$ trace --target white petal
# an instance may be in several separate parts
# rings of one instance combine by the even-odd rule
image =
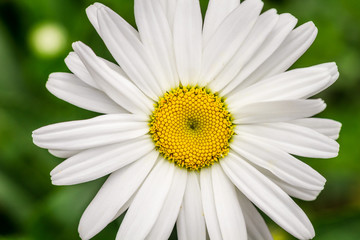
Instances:
[[[61,150],[57,150],[49,149],[49,153],[56,157],[61,158],[68,158],[80,152],[78,151],[71,151]]]
[[[222,239],[222,236],[219,222],[215,206],[214,193],[212,183],[211,168],[203,168],[200,172],[200,178],[202,202],[203,206],[204,214],[205,219],[208,233],[210,237],[210,239]]]
[[[53,95],[78,107],[88,110],[101,113],[118,113],[127,112],[126,110],[117,104],[104,93],[84,83],[77,77],[72,74],[68,73],[52,73],[49,78],[46,84],[46,87]]]
[[[322,190],[323,189],[314,190],[298,187],[290,184],[284,181],[283,181],[274,175],[269,172],[267,172],[263,174],[265,175],[277,185],[285,192],[292,197],[307,201],[311,201],[315,200]]]
[[[160,3],[165,14],[167,18],[167,21],[171,29],[173,29],[174,17],[176,9],[177,4],[177,0],[158,0]]]
[[[323,189],[321,188],[317,188],[317,190],[314,190],[301,187],[298,187],[297,184],[293,185],[288,182],[282,180],[278,177],[276,176],[270,171],[264,168],[258,166],[254,164],[251,165],[254,167],[260,172],[273,182],[278,186],[286,193],[292,197],[298,198],[302,200],[309,201],[315,200],[320,193]],[[326,181],[325,178],[324,181]]]
[[[128,80],[109,67],[104,62],[99,60],[92,50],[84,44],[80,42],[73,43],[74,50],[80,57],[90,73],[99,79],[98,84],[104,91],[107,95],[120,105],[130,112],[135,113],[146,115],[150,114],[153,108],[153,102],[149,99],[134,85]]]
[[[83,151],[59,164],[51,173],[52,177],[51,177],[53,185],[70,185],[90,181],[102,177],[123,167],[137,160],[154,149],[153,141],[147,137],[146,138],[136,139],[121,143],[95,148]]]
[[[297,238],[302,239],[311,239],[315,235],[314,230],[309,220],[305,214],[288,195],[284,192],[276,185],[244,160],[243,160],[235,154],[230,152],[228,156],[220,162],[226,174],[242,193],[260,209],[269,216],[272,220],[278,224],[288,232]]]
[[[158,1],[164,12],[167,10],[168,2],[168,0],[158,0]]]
[[[79,56],[74,52],[70,52],[68,56],[65,58],[65,62],[68,68],[81,80],[91,86],[97,89],[100,89],[98,84],[96,83],[99,81],[96,77],[91,75],[84,64]],[[119,74],[125,78],[128,78],[123,70],[117,65],[100,57],[98,57],[101,61],[105,63],[108,67],[115,71]]]
[[[240,2],[240,0],[230,0],[224,1],[214,0],[210,0],[207,9],[204,21],[203,32],[203,43],[207,43],[208,41],[216,31],[219,26],[226,17],[235,9],[239,6]]]
[[[91,5],[86,9],[86,13],[89,20],[98,33],[99,33],[99,25],[97,17],[97,11],[101,4],[97,3]]]
[[[323,100],[319,99],[312,99],[310,100],[290,100],[278,101],[260,102],[254,103],[247,105],[234,109],[229,109],[235,119],[233,123],[238,124],[262,123],[271,122],[275,122],[288,121],[292,120],[306,117],[310,117],[319,113],[323,111],[327,107]]]
[[[119,217],[128,209],[137,193],[136,191],[130,198],[118,211],[114,217],[111,221],[113,221]]]
[[[228,96],[227,100],[229,107],[234,108],[246,105],[246,104],[263,101],[271,101],[288,100],[301,99],[306,97],[317,91],[327,85],[331,79],[331,74],[329,70],[324,68],[320,68],[316,66],[312,66],[312,67],[297,69],[286,72],[261,81],[247,88],[239,90]]]
[[[275,26],[280,16],[276,14],[276,10],[272,9],[259,16],[255,24],[241,46],[230,60],[223,68],[220,72],[209,84],[209,88],[216,92],[221,90],[237,76],[243,67],[249,62],[256,52],[261,46],[271,31]],[[225,1],[223,1],[216,1],[221,3]]]
[[[101,37],[102,37],[98,20],[98,10],[102,8],[106,8],[114,14],[116,14],[116,13],[102,4],[97,2],[92,5],[91,5],[86,9],[86,13],[89,19],[93,26]],[[126,25],[123,27],[126,27],[128,31],[129,31],[133,32],[131,33],[139,37],[139,35],[137,31],[130,25]]]
[[[111,174],[87,208],[81,218],[79,226],[79,232],[82,239],[90,239],[98,233],[113,220],[117,212],[124,206],[137,190],[150,171],[158,157],[158,151],[152,151],[135,162]]]
[[[315,95],[321,92],[330,86],[338,79],[339,75],[338,67],[337,66],[335,62],[328,62],[330,63],[325,63],[314,66],[315,67],[325,69],[323,70],[328,71],[331,76],[331,78],[327,85],[326,85],[321,88],[315,90],[317,91],[312,92],[305,96],[303,97],[306,98],[307,98]]]
[[[70,52],[68,56],[65,58],[65,62],[70,71],[82,81],[92,87],[96,89],[98,89],[99,88],[96,82],[91,75],[83,63],[78,55],[74,52]]]
[[[96,2],[92,5],[89,6],[86,10],[87,15],[90,21],[96,30],[98,34],[102,37],[102,33],[101,33],[99,24],[98,19],[98,10],[102,8],[106,8],[113,14],[117,14],[112,11],[112,10],[108,8],[104,5]],[[110,62],[106,60],[102,59],[109,67],[116,71],[121,75],[122,75],[126,78],[128,78],[128,77],[124,71],[117,65]],[[132,32],[130,33],[138,38],[139,38],[139,34],[136,29],[134,29],[131,25],[127,24],[123,26],[127,29],[126,30]],[[131,79],[128,80],[132,81]]]
[[[220,25],[208,42],[204,42],[204,46],[201,73],[200,77],[202,86],[208,83],[218,74],[234,55],[250,32],[258,17],[263,6],[263,2],[259,0],[246,0],[239,7],[229,14],[226,18]]]
[[[177,231],[177,239],[182,240],[186,240],[188,239],[187,235],[186,224],[184,214],[182,209],[183,207],[182,205],[181,207],[178,218],[176,223]]]
[[[98,19],[101,35],[107,47],[112,54],[114,58],[134,83],[148,96],[155,100],[163,93],[150,68],[151,59],[140,40],[138,34],[136,34],[131,30],[131,26],[123,19],[109,8],[105,7],[98,8]]]
[[[166,240],[169,238],[175,224],[182,203],[183,197],[185,190],[187,178],[187,170],[181,169],[176,167],[171,186],[158,217],[155,223],[146,239],[151,240],[151,239],[156,240]]]
[[[274,53],[247,79],[247,84],[256,82],[267,77],[270,77],[283,72],[287,70],[291,66],[300,58],[311,45],[315,39],[317,34],[317,29],[311,21],[300,26],[290,33],[284,41]]]
[[[294,154],[299,156],[319,158],[330,158],[338,156],[339,144],[335,141],[311,129],[293,124],[287,123],[266,123],[268,124],[248,125],[239,125],[234,129],[238,135],[247,134],[260,138],[264,141],[289,153]]]
[[[86,120],[74,121],[55,124],[43,127],[33,132],[33,140],[35,144],[42,148],[63,150],[79,150],[97,147],[111,144],[121,142],[140,137],[148,133],[148,123],[142,118],[132,114],[113,114],[109,115],[105,115]]]
[[[231,149],[236,152],[244,158],[257,165],[268,170],[284,181],[292,185],[312,190],[322,190],[326,181],[325,178],[306,164],[287,153],[265,142],[250,136],[244,136],[234,135]]]
[[[174,39],[174,46],[177,69],[182,85],[186,86],[190,84],[194,86],[197,82],[199,75],[201,66],[202,44],[202,19],[200,7],[198,0],[182,0],[177,2],[174,18],[174,31],[173,35]]]
[[[235,187],[225,174],[219,164],[216,164],[211,167],[212,180],[214,195],[215,205],[223,239],[247,239],[247,234],[244,217],[240,206],[238,200]]]
[[[304,119],[299,119],[291,121],[291,123],[310,128],[318,132],[335,140],[338,139],[340,130],[342,125],[340,124],[342,123],[332,120],[328,119],[314,118],[306,118]]]
[[[202,204],[201,193],[197,173],[192,171],[188,173],[188,178],[182,207],[180,211],[177,223],[177,227],[178,237],[181,240],[191,239],[202,240],[206,240],[206,230]]]
[[[102,37],[102,32],[101,34],[98,18],[98,10],[105,7],[106,8],[107,8],[106,6],[100,3],[96,2],[95,3],[91,5],[86,9],[86,13],[89,20],[99,35],[100,36]],[[129,31],[132,31],[132,33],[138,36],[138,32],[130,25],[127,26]]]
[[[172,33],[164,12],[161,8],[160,3],[156,0],[135,0],[135,17],[142,43],[152,57],[152,66],[154,74],[162,89],[168,90],[178,86],[178,79],[174,54]]]
[[[161,157],[157,164],[146,179],[139,190],[132,203],[123,221],[117,234],[116,239],[144,239],[151,230],[152,227],[155,223],[163,207],[163,205],[170,190],[176,166]]]
[[[248,239],[251,240],[260,240],[258,239],[267,240],[271,240],[273,239],[268,227],[267,226],[263,218],[259,213],[258,211],[253,205],[241,192],[237,191],[237,194],[238,198],[244,217],[246,223],[246,227],[248,235]]]
[[[237,90],[237,86],[243,82],[252,73],[256,70],[257,72],[260,65],[273,54],[280,45],[289,34],[295,26],[297,22],[296,18],[289,14],[281,14],[276,25],[271,31],[265,40],[253,56],[249,60],[236,77],[221,91],[222,95],[226,95],[233,90]],[[244,82],[245,86],[250,86],[249,85]]]

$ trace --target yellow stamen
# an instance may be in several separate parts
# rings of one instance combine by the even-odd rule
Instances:
[[[183,87],[181,86],[167,93],[159,100],[151,117],[150,128],[150,133],[155,143],[156,148],[165,158],[179,166],[191,170],[199,170],[204,167],[210,166],[225,156],[226,156],[229,150],[229,141],[234,133],[231,119],[231,115],[226,109],[223,99],[204,88],[194,87]]]

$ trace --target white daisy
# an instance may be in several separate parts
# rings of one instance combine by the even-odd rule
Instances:
[[[179,239],[226,239],[272,239],[271,234],[255,206],[296,238],[309,239],[315,236],[314,230],[308,218],[292,199],[314,200],[324,187],[325,179],[313,169],[293,156],[328,158],[337,156],[339,147],[336,141],[341,124],[331,120],[310,117],[324,110],[326,105],[319,99],[307,99],[330,86],[339,76],[336,63],[328,63],[285,72],[307,49],[315,39],[317,29],[311,21],[294,29],[298,19],[289,14],[277,14],[274,8],[261,14],[263,3],[259,0],[230,0],[224,1],[210,0],[204,23],[202,17],[198,0],[135,0],[136,30],[110,9],[98,3],[87,8],[88,17],[118,64],[112,63],[96,56],[92,50],[81,42],[73,43],[73,50],[65,61],[72,73],[52,73],[46,86],[55,96],[79,107],[104,114],[92,119],[55,124],[38,129],[33,134],[34,143],[56,156],[67,159],[50,173],[54,185],[71,185],[89,181],[111,174],[80,219],[79,231],[82,239],[90,239],[111,222],[127,210],[116,239],[168,239],[176,222]]]

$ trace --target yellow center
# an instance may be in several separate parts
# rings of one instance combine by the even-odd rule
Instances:
[[[226,156],[229,150],[229,141],[234,133],[230,114],[226,109],[223,99],[203,88],[195,87],[183,87],[181,86],[167,93],[159,100],[151,117],[150,128],[150,133],[155,143],[156,148],[165,158],[181,167],[191,170],[198,170],[204,167],[210,166],[225,156]]]

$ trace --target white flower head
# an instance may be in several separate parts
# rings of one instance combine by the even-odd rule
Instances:
[[[111,174],[80,219],[79,231],[82,239],[90,239],[127,210],[116,239],[168,239],[175,224],[179,239],[227,239],[272,239],[270,232],[255,206],[297,239],[312,239],[315,234],[309,219],[290,197],[313,201],[323,188],[326,180],[317,172],[294,156],[321,158],[337,157],[339,146],[336,141],[342,124],[331,120],[311,117],[326,109],[322,99],[307,99],[332,85],[339,75],[336,63],[327,63],[305,68],[286,71],[308,48],[316,38],[317,30],[312,21],[295,28],[298,19],[289,14],[278,14],[274,9],[261,13],[263,4],[260,0],[229,0],[223,1],[211,0],[203,22],[198,0],[135,0],[136,30],[112,10],[99,3],[90,6],[86,12],[92,24],[118,64],[112,63],[99,57],[83,43],[77,41],[65,61],[72,73],[52,73],[47,83],[48,90],[56,96],[76,106],[103,114],[92,119],[55,124],[38,129],[33,134],[34,143],[56,156],[67,159],[56,167],[50,174],[54,185],[71,185],[89,181]]]

